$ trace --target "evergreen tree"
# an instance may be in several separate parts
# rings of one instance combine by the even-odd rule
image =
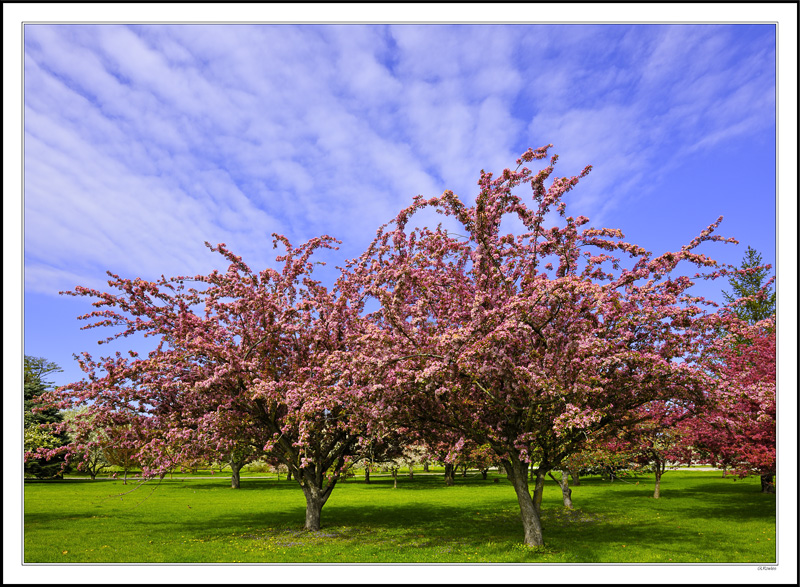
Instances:
[[[735,311],[739,318],[751,324],[767,319],[775,314],[776,302],[776,295],[772,288],[772,280],[768,276],[771,265],[763,265],[761,253],[748,246],[738,273],[729,276],[729,283],[733,292],[722,292],[727,302],[731,303],[741,298],[748,298],[741,304],[736,306]]]
[[[43,358],[24,355],[24,449],[27,453],[40,447],[53,448],[65,445],[70,441],[66,434],[53,434],[41,428],[40,425],[57,423],[63,420],[61,413],[56,408],[49,408],[42,411],[33,411],[41,405],[40,396],[52,386],[52,382],[47,381],[43,378],[52,373],[62,371],[58,365]],[[41,479],[61,476],[61,467],[64,461],[64,457],[55,457],[48,461],[44,459],[26,459],[24,471],[26,476],[30,475]]]

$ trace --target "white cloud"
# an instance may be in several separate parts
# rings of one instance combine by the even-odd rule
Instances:
[[[342,255],[356,256],[377,229],[417,194],[433,197],[450,188],[467,200],[475,195],[479,169],[500,172],[527,148],[553,142],[561,158],[557,174],[575,174],[589,162],[597,167],[570,199],[603,218],[638,190],[641,178],[679,164],[681,151],[702,148],[761,129],[774,94],[763,64],[771,58],[768,47],[739,47],[732,57],[727,29],[600,27],[392,25],[290,26],[63,26],[38,25],[26,28],[26,264],[31,270],[27,286],[38,291],[54,291],[46,276],[84,275],[89,282],[107,268],[153,275],[204,271],[213,262],[202,241],[225,242],[254,266],[267,264],[272,255],[269,232],[283,233],[296,243],[326,233],[344,240]]]

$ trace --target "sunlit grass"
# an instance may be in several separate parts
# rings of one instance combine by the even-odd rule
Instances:
[[[445,487],[442,475],[401,477],[396,490],[390,477],[375,478],[369,486],[358,479],[339,484],[322,513],[323,531],[311,534],[302,530],[305,502],[297,483],[268,477],[242,480],[242,489],[230,490],[228,478],[153,481],[126,495],[135,485],[122,486],[121,481],[73,481],[25,484],[25,561],[66,563],[133,562],[363,563],[432,562],[463,563],[513,562],[764,563],[775,562],[775,495],[761,495],[757,478],[735,481],[716,472],[668,472],[662,480],[662,498],[652,499],[652,477],[610,483],[591,476],[572,489],[576,510],[564,510],[557,485],[549,482],[543,501],[544,549],[534,550],[522,546],[522,530],[513,487],[504,479],[456,476],[456,486]]]

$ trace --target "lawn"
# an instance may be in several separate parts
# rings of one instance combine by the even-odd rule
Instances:
[[[669,471],[662,478],[662,499],[652,499],[653,476],[611,482],[589,476],[573,489],[574,511],[564,510],[559,489],[551,480],[544,491],[542,518],[546,547],[537,550],[524,547],[515,494],[509,482],[497,475],[457,477],[454,487],[446,487],[442,475],[415,475],[413,481],[402,475],[395,490],[390,476],[375,477],[369,486],[357,478],[338,484],[322,513],[323,531],[309,534],[303,530],[305,501],[298,484],[273,477],[243,478],[241,490],[231,490],[228,477],[179,479],[150,482],[131,492],[137,484],[122,485],[120,480],[29,482],[24,487],[24,559],[26,563],[208,563],[231,562],[266,563],[518,563],[774,563],[776,558],[775,496],[760,494],[758,478],[735,481],[716,472]]]

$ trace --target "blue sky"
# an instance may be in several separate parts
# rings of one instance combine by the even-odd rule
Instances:
[[[60,297],[57,292],[80,285],[104,288],[106,270],[130,277],[205,273],[221,263],[203,244],[225,242],[255,268],[272,262],[271,232],[279,232],[296,244],[325,233],[344,241],[339,253],[322,255],[329,265],[320,276],[331,280],[336,264],[363,251],[377,229],[418,194],[433,196],[448,188],[471,199],[480,168],[500,172],[528,148],[553,143],[560,175],[573,175],[589,163],[595,170],[568,196],[569,213],[589,216],[593,225],[621,228],[628,239],[658,253],[679,248],[721,215],[726,216],[719,233],[740,239],[741,246],[711,246],[706,253],[736,264],[750,244],[771,264],[775,259],[775,25],[34,25],[24,30],[24,182],[25,353],[52,359],[65,369],[53,378],[61,384],[81,377],[71,354],[86,350],[103,355],[116,347],[97,348],[98,330],[80,331],[76,316],[89,310],[89,300]],[[716,282],[702,292],[717,300],[726,283]]]
[[[103,288],[106,269],[131,278],[206,272],[220,263],[202,244],[225,242],[255,268],[272,262],[271,232],[281,232],[296,243],[326,233],[345,241],[339,254],[326,253],[328,280],[335,264],[360,252],[375,232],[416,194],[435,195],[448,188],[470,199],[481,168],[499,172],[528,148],[551,143],[560,157],[557,174],[572,175],[590,163],[595,169],[568,197],[568,212],[590,216],[593,225],[621,228],[628,239],[656,252],[677,249],[722,214],[721,234],[740,239],[740,246],[709,246],[704,251],[724,262],[738,264],[748,244],[779,265],[780,345],[779,392],[782,476],[792,478],[796,462],[796,289],[796,138],[797,6],[769,4],[477,4],[449,5],[102,4],[4,4],[4,363],[19,365],[22,351],[58,362],[65,370],[53,378],[59,385],[81,377],[71,354],[85,350],[102,355],[124,347],[97,347],[101,332],[82,332],[75,317],[89,310],[88,300],[59,296],[57,291],[81,285]],[[38,22],[250,22],[417,22],[571,22],[578,18],[587,22],[636,22],[653,24],[450,26],[43,25]],[[790,576],[796,490],[787,485],[780,496],[782,566],[770,576]],[[678,581],[719,578],[726,568],[660,568]],[[4,439],[19,429],[19,395],[5,394]],[[17,527],[5,524],[5,570],[19,564]],[[778,247],[776,252],[776,21],[778,25],[779,194],[777,199]],[[496,568],[470,567],[469,578],[497,579]],[[404,576],[430,580],[431,568],[403,567]],[[19,389],[20,373],[4,368],[5,388]],[[701,293],[718,300],[726,282],[706,285]],[[4,453],[10,463],[18,458],[18,434]],[[593,577],[620,573],[618,568],[592,567]],[[731,580],[742,581],[748,569],[730,567]],[[4,509],[19,511],[19,502],[4,496]],[[764,24],[682,24],[720,21]],[[50,570],[26,567],[27,576]],[[72,571],[60,568],[59,581]]]

